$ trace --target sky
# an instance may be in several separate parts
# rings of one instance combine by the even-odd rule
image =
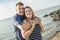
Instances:
[[[0,0],[0,20],[1,20],[14,16],[16,13],[16,8],[15,4],[18,2],[23,2],[26,7],[28,5],[29,6],[35,11],[44,9],[55,6],[60,5],[60,0]]]

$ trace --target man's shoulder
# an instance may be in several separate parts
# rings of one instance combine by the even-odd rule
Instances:
[[[13,21],[16,21],[17,17],[17,15],[16,13],[13,17]]]
[[[16,17],[18,15],[16,14],[12,17]]]
[[[35,16],[35,19],[41,20],[40,17]]]
[[[19,18],[18,14],[16,14],[13,16],[13,19],[17,20],[15,19]]]
[[[34,18],[40,18],[36,16],[35,16]]]

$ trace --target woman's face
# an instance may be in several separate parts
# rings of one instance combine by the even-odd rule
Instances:
[[[25,14],[27,18],[32,19],[32,10],[30,8],[26,8],[25,10]]]

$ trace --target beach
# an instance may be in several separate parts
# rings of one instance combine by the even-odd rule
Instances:
[[[47,9],[39,10],[35,12],[35,15],[40,18],[44,27],[44,32],[42,33],[42,38],[43,38],[43,40],[50,40],[51,39],[52,40],[52,38],[54,38],[54,37],[52,37],[54,34],[56,34],[57,31],[60,31],[60,21],[53,21],[53,18],[51,18],[49,15],[48,17],[43,17],[45,14],[49,14],[51,12],[60,8],[60,5],[54,7],[48,8]],[[13,26],[13,17],[2,20],[0,20],[0,40],[15,40],[15,32],[14,32],[14,26]],[[60,34],[60,33],[59,33]],[[51,37],[52,37],[52,38]]]
[[[60,32],[57,32],[56,34],[52,36],[50,40],[60,40]]]

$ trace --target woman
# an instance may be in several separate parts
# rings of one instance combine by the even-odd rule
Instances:
[[[44,30],[43,25],[42,27],[41,20],[39,18],[34,16],[34,13],[32,9],[28,6],[26,6],[25,9],[25,15],[26,17],[23,23],[21,23],[23,24],[19,26],[21,27],[18,26],[21,30],[22,35],[24,39],[27,39],[28,37],[28,40],[42,40],[42,37],[40,32],[43,32]]]

